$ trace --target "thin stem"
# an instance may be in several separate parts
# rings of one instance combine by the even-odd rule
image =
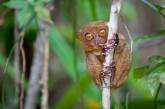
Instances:
[[[18,100],[19,96],[19,88],[20,74],[20,54],[19,43],[16,43],[16,47],[14,53],[14,59],[15,73],[16,88],[16,100],[17,104],[16,102],[18,108],[19,104],[19,98]],[[19,32],[17,24],[17,16],[18,10],[15,10],[15,14],[14,29],[14,34],[15,42],[18,36]]]
[[[158,97],[162,84],[160,83],[157,89],[154,100],[154,109],[157,109],[158,105],[157,104]]]
[[[23,39],[24,41],[23,37],[20,42],[20,48],[22,59],[22,64],[23,62],[22,67],[22,72],[21,77],[20,90],[20,109],[23,109],[23,106],[24,102],[23,104],[24,99],[23,101],[24,97],[24,85],[23,87],[24,83],[24,77],[25,79],[24,75],[26,71],[26,61],[25,52],[23,46]]]

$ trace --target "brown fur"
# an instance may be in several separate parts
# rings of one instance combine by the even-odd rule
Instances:
[[[86,54],[87,68],[91,76],[94,80],[96,84],[100,87],[101,87],[101,81],[99,76],[102,69],[102,66],[104,59],[101,48],[100,48],[99,44],[103,44],[106,42],[108,33],[108,27],[106,26],[107,22],[103,21],[97,21],[88,24],[81,29],[78,33],[78,37],[82,44],[84,48]],[[116,68],[116,72],[115,73],[114,78],[111,84],[111,88],[116,88],[120,86],[127,78],[128,72],[130,67],[131,59],[131,54],[126,42],[125,37],[121,34],[118,35],[119,39],[119,42],[115,50],[114,56],[114,60]],[[98,34],[98,33],[101,29],[105,29],[106,31],[106,36],[104,37],[100,37]],[[87,33],[89,33],[93,35],[95,37],[91,40],[86,40],[84,36]]]

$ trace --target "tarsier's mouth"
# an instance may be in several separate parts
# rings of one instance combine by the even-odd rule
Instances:
[[[97,51],[92,52],[96,55],[101,55],[102,53],[102,51],[100,50],[98,51]]]
[[[91,46],[87,45],[89,46],[85,46],[85,50],[88,52],[91,52],[95,54],[96,55],[101,55],[102,52],[101,47],[95,47]]]

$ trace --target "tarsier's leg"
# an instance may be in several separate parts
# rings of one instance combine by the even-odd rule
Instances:
[[[131,56],[130,51],[127,45],[125,38],[122,34],[119,34],[119,42],[115,50],[115,52],[114,59],[116,67],[115,77],[113,83],[114,87],[118,87],[127,79],[128,71],[130,67],[131,63]]]
[[[100,61],[95,54],[90,53],[86,53],[87,57],[86,55],[87,59],[86,58],[87,62],[87,67],[90,74],[94,80],[96,84],[100,87],[101,86],[101,82],[99,78],[102,67],[102,65]]]

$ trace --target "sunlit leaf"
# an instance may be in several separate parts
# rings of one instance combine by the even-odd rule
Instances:
[[[149,60],[149,64],[145,66],[137,68],[132,70],[135,78],[142,78],[142,80],[145,80],[152,95],[154,95],[160,83],[164,84],[165,82],[165,61],[163,56],[152,56],[154,57],[150,57]]]
[[[152,70],[151,73],[147,76],[144,78],[146,79],[150,90],[152,95],[154,95],[160,83],[165,84],[165,63],[162,63],[162,65],[154,69],[153,68],[153,72]]]
[[[146,78],[145,78],[148,84],[148,86],[152,95],[153,97],[158,87],[160,82],[159,81],[159,76],[161,76],[155,73],[153,74],[148,75]]]
[[[165,70],[164,73],[160,74],[160,78],[159,79],[160,83],[165,84]]]

